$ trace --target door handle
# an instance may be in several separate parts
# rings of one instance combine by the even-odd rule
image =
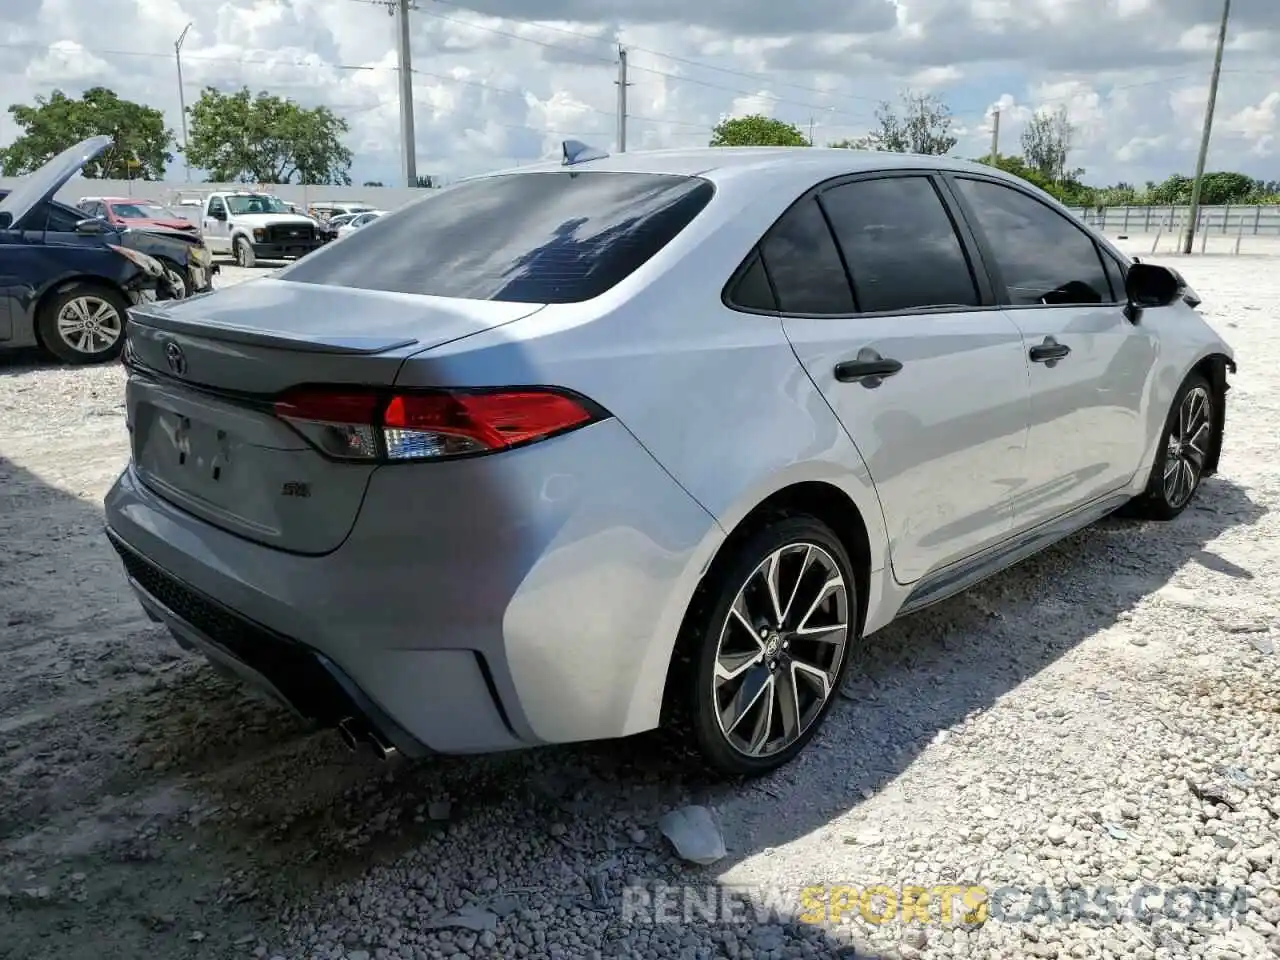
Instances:
[[[842,361],[835,366],[834,374],[837,381],[845,383],[876,381],[892,376],[901,371],[903,364],[898,360],[881,358],[874,355],[870,357],[860,357],[854,360]],[[870,387],[878,383],[868,383]]]
[[[1058,343],[1054,337],[1047,335],[1041,344],[1031,347],[1029,351],[1029,358],[1033,362],[1051,365],[1064,358],[1070,353],[1070,346]]]

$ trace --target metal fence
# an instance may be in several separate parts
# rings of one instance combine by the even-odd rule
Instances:
[[[1082,220],[1109,235],[1115,236],[1166,233],[1185,230],[1189,215],[1189,206],[1116,206],[1101,208],[1072,208],[1072,212]],[[1217,205],[1200,207],[1197,223],[1197,234],[1237,236],[1280,236],[1280,206],[1262,205]]]

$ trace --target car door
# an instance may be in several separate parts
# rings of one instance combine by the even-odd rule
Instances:
[[[206,245],[211,251],[225,253],[230,251],[230,232],[227,208],[222,197],[213,197],[208,202],[205,216],[203,220],[203,231]]]
[[[1004,309],[1022,333],[1029,363],[1031,406],[1026,461],[1027,484],[1015,501],[1019,529],[1044,523],[1121,489],[1131,481],[1145,452],[1141,408],[1147,382],[1154,369],[1157,345],[1145,327],[1130,322],[1126,315],[1124,294],[1114,272],[1106,269],[1101,248],[1074,218],[1023,190],[991,178],[957,175],[949,179],[979,242]]]
[[[855,177],[827,187],[793,205],[761,244],[760,255],[776,295],[787,335],[799,359],[855,442],[875,483],[888,529],[894,578],[905,584],[1007,538],[1012,525],[1011,498],[1022,483],[1022,461],[1027,429],[1028,385],[1021,335],[1007,314],[992,305],[989,282],[975,267],[967,236],[948,211],[934,175],[918,172]]]
[[[104,240],[100,235],[76,233],[76,225],[82,221],[95,219],[81,210],[46,201],[35,209],[26,222],[25,236],[28,244],[37,244],[86,247],[96,249],[104,247]]]

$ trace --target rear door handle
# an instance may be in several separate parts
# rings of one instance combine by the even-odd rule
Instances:
[[[834,374],[837,381],[845,383],[879,380],[895,375],[903,369],[903,364],[896,360],[876,357],[839,362],[834,369]]]
[[[1029,357],[1032,362],[1051,364],[1066,357],[1070,352],[1070,346],[1058,343],[1054,337],[1047,335],[1041,344],[1031,347],[1029,351]]]

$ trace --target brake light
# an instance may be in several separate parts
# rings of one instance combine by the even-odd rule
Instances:
[[[336,459],[381,462],[421,461],[494,452],[546,439],[602,419],[609,415],[589,401],[570,392],[541,387],[452,390],[441,389],[388,392],[367,389],[301,387],[287,392],[274,402],[274,412],[323,453]]]

